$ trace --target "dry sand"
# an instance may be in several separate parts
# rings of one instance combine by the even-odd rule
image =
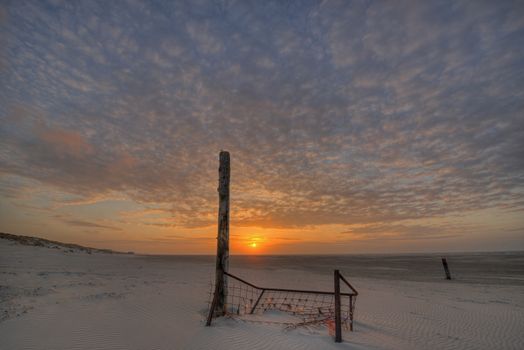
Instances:
[[[335,344],[324,326],[283,330],[280,326],[248,322],[240,319],[223,318],[215,321],[212,327],[203,327],[214,266],[211,257],[152,257],[94,252],[90,254],[74,249],[25,246],[0,238],[0,349],[272,349],[524,349],[524,288],[522,284],[464,283],[457,281],[416,281],[355,277],[347,276],[360,293],[357,301],[355,332],[344,332],[344,344]],[[231,271],[259,285],[331,290],[331,274],[304,268],[285,269],[237,267],[232,264]],[[267,321],[275,315],[267,315]]]

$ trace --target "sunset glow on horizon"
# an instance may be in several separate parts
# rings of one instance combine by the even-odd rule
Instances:
[[[206,3],[189,1],[113,2],[14,1],[0,4],[1,49],[0,64],[0,231],[123,251],[157,254],[214,254],[216,249],[218,194],[218,155],[221,149],[231,152],[230,254],[335,254],[510,250],[524,250],[524,28],[524,8],[520,2],[338,2],[334,1]]]

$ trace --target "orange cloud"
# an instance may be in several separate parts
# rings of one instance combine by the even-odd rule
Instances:
[[[80,158],[94,153],[94,149],[92,145],[88,143],[86,139],[78,132],[64,129],[47,129],[40,132],[39,136],[42,141],[59,153],[65,154]]]
[[[120,174],[125,172],[134,167],[138,162],[138,160],[134,157],[126,153],[125,153],[121,155],[120,155],[116,161],[108,166],[108,171],[112,174]]]

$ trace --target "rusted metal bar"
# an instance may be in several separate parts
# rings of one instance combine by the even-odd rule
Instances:
[[[224,274],[239,281],[248,285],[255,289],[267,291],[286,292],[306,293],[317,294],[332,295],[335,293],[326,291],[306,290],[290,289],[274,288],[260,287],[246,281],[228,272],[225,272]],[[341,296],[357,295],[356,294],[350,293],[340,293]]]
[[[259,287],[251,283],[244,280],[243,279],[228,272],[224,272],[224,274],[235,279],[252,287],[253,288],[261,290],[266,288]]]
[[[332,295],[335,293],[331,292],[322,291],[304,290],[287,289],[269,288],[261,288],[267,291],[289,292],[301,293],[320,294],[328,295]],[[355,294],[347,293],[340,293],[341,296],[348,296],[353,295]]]
[[[358,295],[358,291],[344,278],[342,274],[339,273],[339,276],[342,280],[354,293],[354,295]]]
[[[265,292],[265,290],[262,290],[262,291],[256,301],[250,312],[250,314],[253,314],[260,301],[262,297]]]
[[[442,263],[445,271],[446,277],[447,280],[451,280],[451,277],[448,265],[446,258],[442,258]]]
[[[334,284],[335,306],[335,342],[339,343],[342,342],[342,338],[341,317],[341,311],[340,288],[340,275],[339,270],[334,270]]]

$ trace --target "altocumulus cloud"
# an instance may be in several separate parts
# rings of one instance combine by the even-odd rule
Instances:
[[[269,227],[295,227],[324,224],[373,224],[413,236],[412,229],[394,223],[402,220],[428,218],[486,208],[523,210],[524,163],[524,11],[523,2],[437,1],[412,2],[284,1],[195,2],[191,1],[120,2],[108,1],[15,1],[3,4],[1,12],[0,167],[2,178],[21,177],[88,199],[119,192],[140,203],[170,204],[177,225],[190,227],[215,223],[217,151],[224,148],[232,152],[234,208],[238,215],[236,224]],[[16,187],[4,186],[13,197]],[[440,234],[429,229],[423,235]],[[69,221],[76,225],[87,225],[80,221]]]

